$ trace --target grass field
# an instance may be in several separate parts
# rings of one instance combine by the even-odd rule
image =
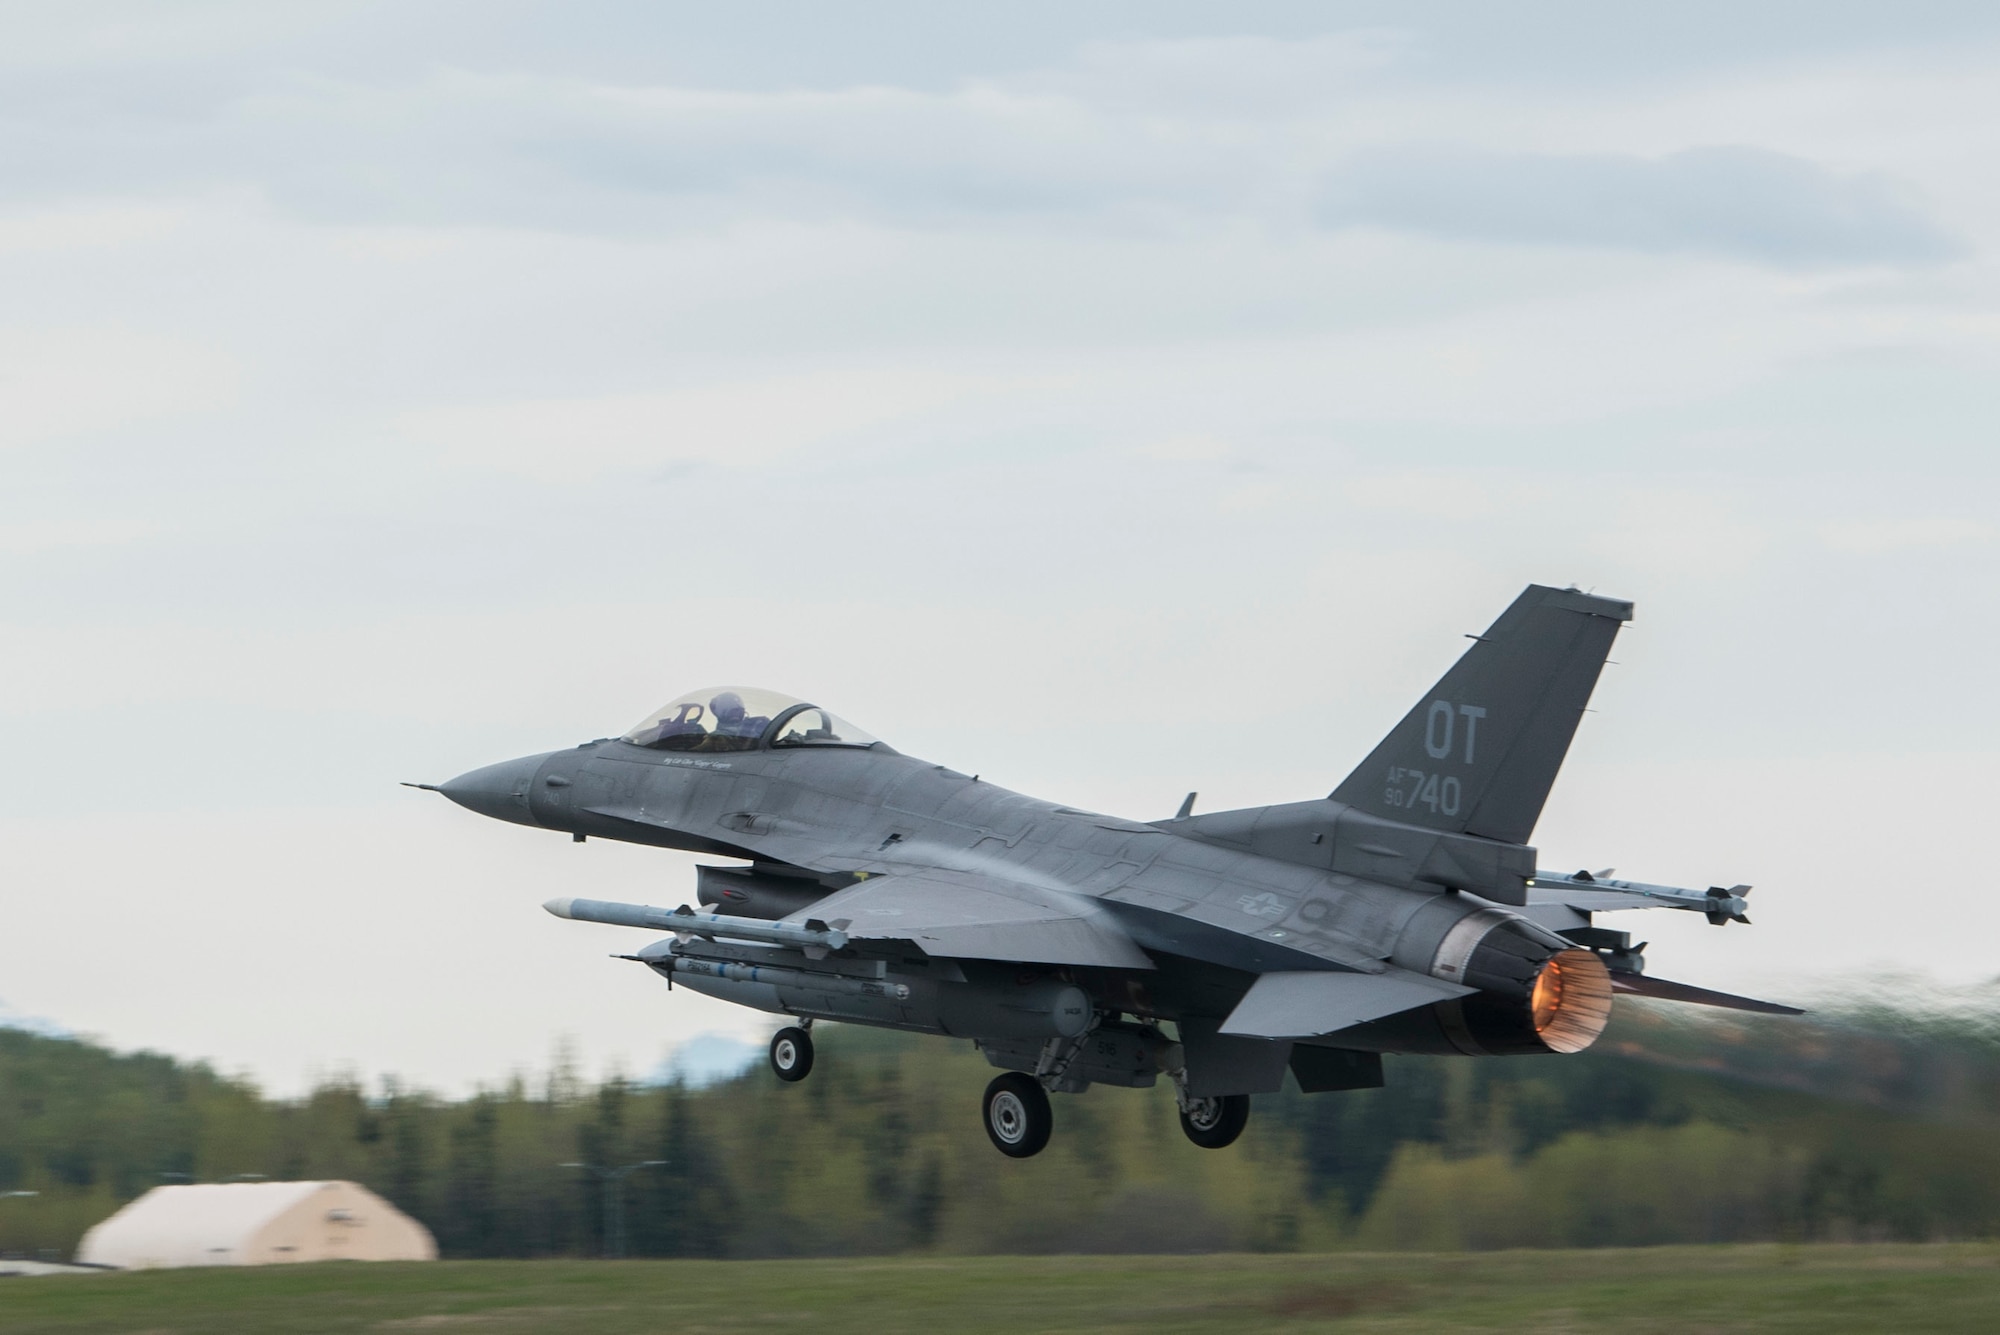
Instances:
[[[328,1265],[0,1280],[0,1331],[13,1335],[41,1332],[445,1332],[924,1332],[947,1335],[1035,1331],[1281,1331],[1333,1327],[1352,1332],[1507,1330],[1599,1332],[1911,1332],[2000,1330],[2000,1244],[1912,1246],[1766,1246],[1460,1254],[969,1258],[716,1262],[455,1262],[424,1265]]]

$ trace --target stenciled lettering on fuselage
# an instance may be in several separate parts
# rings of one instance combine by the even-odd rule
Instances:
[[[1481,706],[1434,700],[1428,706],[1425,718],[1424,747],[1431,760],[1469,767],[1476,762],[1479,723],[1487,717],[1487,710]],[[1457,775],[1396,765],[1388,771],[1384,802],[1388,807],[1409,810],[1421,808],[1435,815],[1458,816],[1462,805],[1462,785]]]

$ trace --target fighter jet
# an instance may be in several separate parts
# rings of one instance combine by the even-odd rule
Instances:
[[[1288,1071],[1309,1094],[1383,1085],[1383,1054],[1519,1055],[1581,1052],[1603,1032],[1619,992],[1775,1014],[1795,1009],[1655,979],[1627,933],[1592,925],[1595,912],[1660,907],[1703,913],[1712,924],[1747,923],[1747,885],[1692,890],[1540,869],[1529,839],[1630,604],[1568,588],[1529,586],[1353,772],[1325,798],[1196,816],[1192,792],[1174,817],[1144,823],[1037,799],[900,752],[818,705],[759,689],[709,689],[679,697],[620,736],[484,767],[434,787],[463,808],[512,823],[729,859],[696,869],[696,909],[557,897],[543,906],[555,916],[665,933],[629,957],[669,983],[794,1020],[772,1038],[769,1063],[781,1081],[802,1081],[813,1067],[812,1023],[822,1019],[971,1040],[1000,1073],[984,1091],[983,1126],[1002,1154],[1028,1158],[1046,1146],[1054,1124],[1049,1094],[1171,1081],[1187,1138],[1208,1149],[1228,1146],[1245,1130],[1252,1095],[1278,1091]]]

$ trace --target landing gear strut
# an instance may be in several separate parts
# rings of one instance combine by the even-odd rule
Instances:
[[[1250,1111],[1249,1095],[1234,1094],[1202,1098],[1190,1097],[1184,1099],[1180,1115],[1182,1129],[1190,1141],[1203,1148],[1220,1149],[1233,1143],[1245,1129]]]
[[[990,1083],[984,1095],[984,1125],[991,1141],[1002,1153],[1014,1158],[1026,1158],[1035,1155],[1047,1145],[1053,1128],[1053,1118],[1047,1093],[1034,1077],[1024,1072],[1005,1072]]]
[[[769,1051],[769,1060],[774,1073],[782,1080],[793,1083],[802,1080],[811,1072],[814,1060],[814,1046],[811,1037],[802,1027],[785,1027],[773,1036]]]

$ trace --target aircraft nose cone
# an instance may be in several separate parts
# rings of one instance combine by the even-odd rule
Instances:
[[[530,787],[538,771],[552,753],[543,753],[486,766],[456,777],[439,786],[442,794],[462,807],[488,817],[533,826],[541,825],[531,814],[529,799]]]

